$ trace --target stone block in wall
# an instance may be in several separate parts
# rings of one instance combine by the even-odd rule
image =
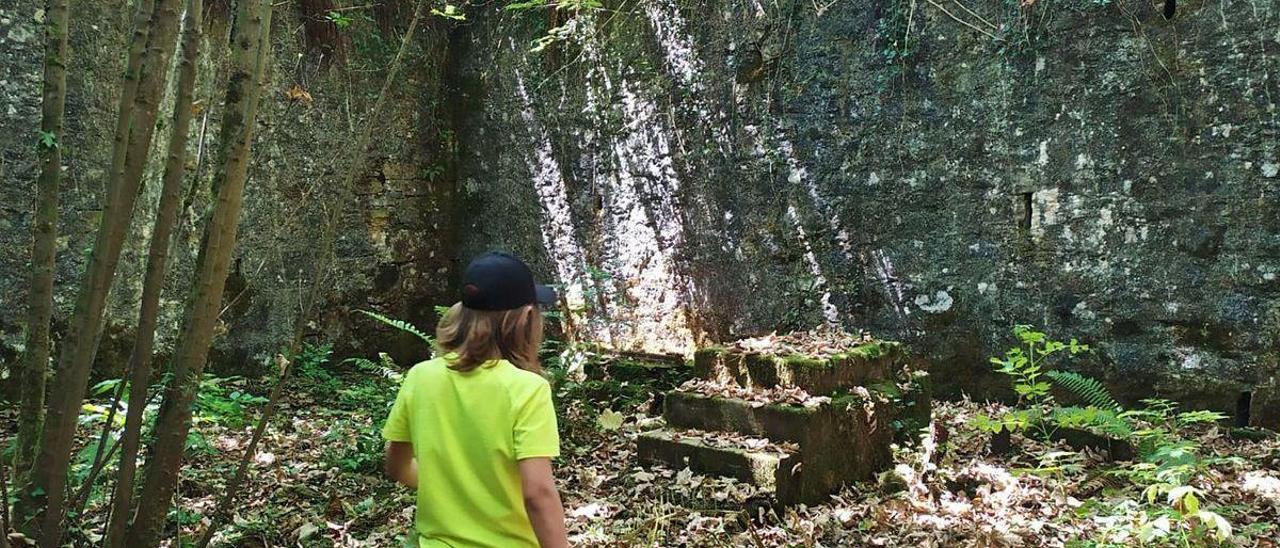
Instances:
[[[1255,387],[1251,395],[1249,412],[1250,426],[1270,429],[1280,431],[1280,383],[1273,377],[1268,383]]]

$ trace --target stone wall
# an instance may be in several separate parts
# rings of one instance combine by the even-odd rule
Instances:
[[[447,25],[425,20],[388,97],[352,186],[344,188],[358,131],[364,126],[412,11],[389,2],[346,28],[314,33],[316,17],[297,2],[276,5],[272,70],[262,102],[234,272],[229,280],[222,330],[210,359],[215,372],[251,374],[292,338],[300,304],[312,286],[330,212],[335,212],[337,264],[323,270],[317,312],[304,326],[308,341],[335,343],[338,353],[368,355],[385,350],[404,360],[425,354],[420,345],[349,311],[368,308],[423,324],[430,320],[451,273],[449,187],[441,182],[441,171],[449,167],[449,135],[436,124],[442,63],[447,53]],[[64,158],[66,163],[57,275],[57,330],[65,328],[100,212],[132,2],[114,0],[78,3],[71,17],[71,59]],[[16,0],[0,8],[0,94],[3,99],[0,125],[3,183],[0,187],[0,310],[1,358],[12,358],[21,349],[35,175],[34,148],[39,123],[42,1]],[[175,243],[175,262],[162,303],[161,352],[173,342],[200,237],[197,221],[207,208],[223,89],[230,15],[225,2],[210,0],[188,163],[187,204]],[[167,131],[161,126],[153,148],[154,157],[113,291],[98,375],[115,375],[129,355],[137,308]]]
[[[1079,337],[1099,350],[1080,366],[1108,381],[1125,400],[1154,394],[1233,412],[1245,393],[1274,374],[1280,339],[1280,44],[1280,6],[1263,0],[1183,1],[1170,21],[1148,0],[1003,2],[983,0],[944,6],[906,0],[783,2],[654,0],[606,3],[611,10],[555,21],[571,39],[534,54],[529,45],[550,26],[543,13],[474,9],[454,48],[467,50],[450,80],[467,92],[465,112],[458,114],[460,235],[465,253],[497,245],[536,257],[541,272],[564,282],[586,317],[580,329],[625,348],[686,351],[696,343],[827,324],[905,340],[932,360],[939,393],[994,395],[1007,384],[992,375],[986,358],[1012,344],[1011,325],[1032,323],[1061,338]]]
[[[1034,323],[1055,336],[1089,341],[1099,352],[1078,364],[1129,400],[1154,394],[1233,412],[1250,390],[1274,390],[1280,342],[1280,76],[1280,6],[1260,0],[1182,1],[1170,21],[1148,0],[1077,0],[922,2],[912,0],[606,1],[606,10],[580,14],[501,10],[501,3],[477,3],[462,24],[432,19],[415,42],[351,188],[343,188],[350,151],[407,20],[404,2],[384,2],[348,29],[315,23],[326,2],[309,0],[277,5],[274,68],[261,116],[233,292],[213,357],[218,370],[249,372],[292,335],[300,292],[308,291],[328,211],[338,211],[338,266],[325,271],[320,310],[305,325],[310,340],[335,342],[343,355],[388,350],[403,360],[420,354],[421,347],[349,312],[370,307],[430,328],[433,304],[446,304],[459,260],[486,248],[507,248],[528,257],[541,274],[564,285],[575,333],[634,350],[687,352],[697,345],[775,331],[833,326],[904,340],[933,363],[938,394],[1001,395],[1007,382],[992,375],[986,358],[1010,345],[1012,324]],[[84,4],[74,13],[57,323],[65,323],[98,211],[130,6],[117,0]],[[0,141],[4,183],[0,190],[0,359],[20,351],[40,78],[38,0],[16,0],[0,10]],[[208,202],[209,161],[195,136],[191,151],[195,185],[166,299],[163,342],[171,342],[198,237],[191,227]],[[104,350],[109,366],[127,352],[148,231],[142,221],[126,249]],[[217,129],[221,83],[217,81],[227,29],[225,2],[215,1],[209,20],[198,126],[206,147]],[[159,174],[151,173],[138,217],[150,221]],[[566,37],[532,53],[533,41],[550,33]],[[289,99],[295,83],[310,99]]]

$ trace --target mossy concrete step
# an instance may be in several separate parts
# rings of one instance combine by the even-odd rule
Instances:
[[[800,472],[799,457],[794,454],[770,450],[755,450],[738,447],[729,447],[709,444],[702,436],[672,429],[664,429],[643,433],[637,439],[637,455],[642,462],[653,464],[662,464],[677,470],[687,467],[699,473],[730,477],[776,493],[780,500],[784,496],[793,497],[797,487]]]
[[[694,361],[695,375],[703,379],[726,383],[734,383],[747,388],[771,388],[777,386],[795,386],[815,395],[826,395],[894,377],[908,362],[908,355],[899,343],[886,341],[871,341],[858,346],[849,351],[827,357],[814,357],[795,354],[780,356],[729,348],[715,347],[697,350]]]
[[[820,413],[817,409],[785,404],[755,405],[745,400],[715,397],[690,392],[674,391],[666,394],[664,402],[664,416],[669,426],[677,428],[685,428],[709,431],[733,432],[780,441],[803,442],[812,423],[819,420],[831,420],[830,413]]]

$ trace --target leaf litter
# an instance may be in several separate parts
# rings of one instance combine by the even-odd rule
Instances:
[[[1044,455],[1070,452],[1068,447],[1019,438],[1020,451],[1007,455],[989,455],[989,437],[968,425],[973,415],[1001,413],[1003,406],[970,402],[935,402],[933,424],[924,443],[895,449],[893,466],[872,481],[843,489],[821,505],[780,508],[769,503],[768,493],[730,478],[698,475],[691,470],[643,466],[635,460],[634,437],[663,423],[647,402],[607,406],[586,399],[568,398],[561,402],[562,428],[571,431],[556,469],[569,531],[576,546],[925,546],[1069,546],[1074,541],[1102,539],[1119,546],[1139,544],[1136,538],[1115,537],[1114,531],[1146,519],[1128,502],[1141,497],[1130,488],[1092,488],[1105,459],[1087,452],[1072,452],[1078,471],[1045,473]],[[412,528],[414,496],[381,475],[377,425],[386,410],[375,406],[334,406],[331,392],[299,390],[291,394],[268,432],[229,523],[218,535],[213,546],[402,547]],[[1208,427],[1195,435],[1206,453],[1237,458],[1221,460],[1196,486],[1233,523],[1235,534],[1225,545],[1276,548],[1280,532],[1280,439],[1235,440],[1220,428]],[[240,455],[239,449],[189,452],[173,516],[182,539],[189,539],[204,528]],[[201,420],[195,428],[206,440],[248,439],[251,426],[232,428]],[[88,504],[82,531],[100,530],[105,514],[101,495]],[[765,444],[769,441],[716,436],[708,443]],[[613,415],[598,425],[601,408],[623,416],[620,425]],[[0,441],[11,439],[13,428],[5,428]],[[84,429],[85,441],[95,434]]]

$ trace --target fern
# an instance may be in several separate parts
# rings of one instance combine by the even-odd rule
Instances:
[[[417,337],[429,345],[434,345],[434,339],[423,332],[413,325],[405,321],[386,317],[375,312],[363,310],[356,311],[385,324],[400,330],[411,334]]]
[[[1114,438],[1121,439],[1129,438],[1133,433],[1131,423],[1117,415],[1115,410],[1090,406],[1085,408],[1075,407],[1063,407],[1055,408],[1052,415],[1052,419],[1058,426],[1063,427],[1087,430]]]
[[[1122,408],[1104,386],[1096,380],[1070,371],[1051,370],[1046,373],[1054,382],[1078,397],[1087,404],[1100,409],[1117,410]]]

